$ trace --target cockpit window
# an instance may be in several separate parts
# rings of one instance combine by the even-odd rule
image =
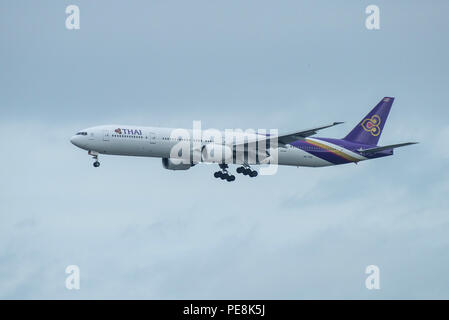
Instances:
[[[79,132],[77,133],[75,134],[77,135],[87,135],[87,132]]]

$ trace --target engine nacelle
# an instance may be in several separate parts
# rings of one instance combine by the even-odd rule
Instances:
[[[201,156],[203,162],[222,163],[232,163],[233,155],[232,149],[228,146],[227,145],[215,144],[211,143],[211,144],[204,145],[202,149]]]
[[[184,163],[177,163],[181,160],[175,159],[178,161],[174,162],[172,160],[168,158],[162,158],[162,164],[165,169],[172,170],[187,170],[196,164]]]

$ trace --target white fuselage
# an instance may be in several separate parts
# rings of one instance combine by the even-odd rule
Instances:
[[[170,158],[173,147],[181,142],[199,145],[200,147],[211,143],[224,143],[221,141],[214,141],[214,137],[206,136],[193,137],[192,130],[185,130],[183,131],[189,133],[180,140],[179,135],[180,129],[152,127],[129,126],[117,125],[107,125],[88,128],[78,133],[71,138],[71,142],[78,147],[94,153],[111,155],[135,156],[165,158]],[[298,166],[319,167],[333,165],[332,163],[313,155],[307,151],[288,145],[284,147],[276,148],[278,155],[277,164],[281,165]],[[231,163],[242,164],[243,161],[236,159]],[[252,138],[251,133],[243,134],[250,139]],[[259,162],[252,161],[249,165],[254,164],[259,164]],[[225,132],[221,132],[223,137],[225,136]]]

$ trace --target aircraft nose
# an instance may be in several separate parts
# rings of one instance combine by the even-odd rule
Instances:
[[[78,147],[80,146],[79,136],[75,135],[70,139],[70,142],[74,145]]]

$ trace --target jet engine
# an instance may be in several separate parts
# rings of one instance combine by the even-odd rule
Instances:
[[[172,170],[187,170],[196,164],[186,163],[177,163],[181,160],[175,159],[179,161],[174,162],[169,158],[162,158],[162,164],[165,169]]]

